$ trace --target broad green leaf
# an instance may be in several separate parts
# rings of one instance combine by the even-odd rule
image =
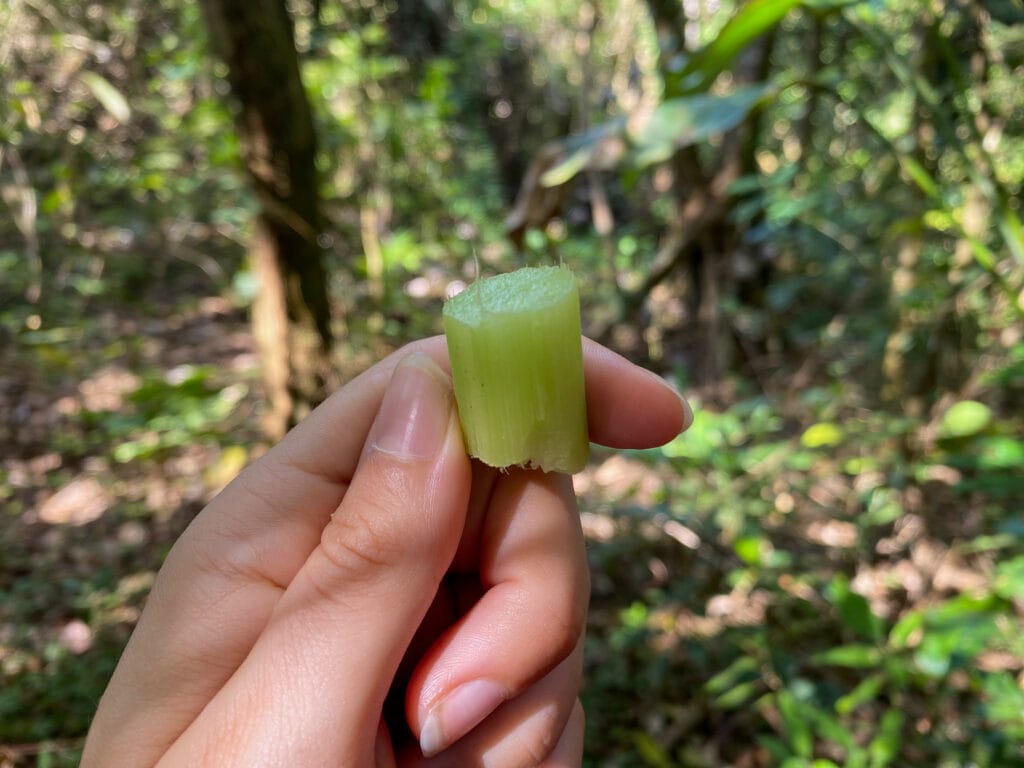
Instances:
[[[116,119],[121,123],[127,123],[131,116],[131,110],[126,99],[120,91],[105,78],[95,72],[82,72],[81,79],[102,106]]]
[[[752,0],[740,8],[729,20],[712,42],[689,58],[684,68],[666,84],[666,93],[670,95],[682,94],[705,90],[719,74],[730,67],[738,54],[754,40],[775,26],[795,7],[799,4],[799,0]]]
[[[874,646],[859,644],[854,644],[835,647],[814,655],[811,660],[816,664],[854,668],[869,668],[878,665],[881,659],[881,654],[878,648]]]
[[[843,432],[835,423],[823,422],[813,425],[806,430],[801,437],[801,444],[808,448],[813,448],[833,446],[837,445],[843,440]]]
[[[707,140],[712,136],[729,130],[740,124],[756,105],[777,90],[770,82],[735,89],[727,95],[700,94],[666,100],[657,106],[645,124],[629,136],[633,147],[632,164],[639,168],[668,159],[677,149]]]
[[[950,438],[967,437],[977,434],[987,428],[992,420],[992,412],[989,407],[977,401],[965,400],[955,404],[944,414],[940,428],[940,436]]]

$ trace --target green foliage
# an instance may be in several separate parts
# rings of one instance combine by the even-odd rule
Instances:
[[[404,4],[323,3],[318,22],[307,3],[291,3],[305,84],[316,115],[326,218],[322,238],[341,339],[335,363],[347,378],[400,342],[438,330],[442,296],[457,283],[519,264],[564,261],[578,272],[588,331],[676,380],[698,408],[692,429],[660,449],[598,458],[580,484],[595,591],[585,652],[588,766],[1021,766],[1024,737],[1024,528],[1019,515],[1024,476],[1024,243],[1020,206],[1024,159],[1020,72],[1024,59],[1024,21],[1018,4],[816,1],[667,4],[694,16],[663,51],[650,16],[657,3],[455,2],[428,5],[437,26],[401,21]],[[101,5],[15,2],[0,5],[0,416],[0,741],[16,766],[73,764],[95,702],[171,542],[214,489],[227,481],[257,448],[259,392],[243,313],[260,291],[244,252],[255,207],[243,177],[223,70],[209,59],[197,4],[119,0]],[[563,154],[539,176],[558,208],[508,244],[502,222],[536,153],[556,139]],[[54,491],[84,476],[109,493],[109,509],[82,527],[38,518]],[[61,632],[75,621],[90,629],[91,647],[77,650]],[[674,259],[669,246],[704,227]]]

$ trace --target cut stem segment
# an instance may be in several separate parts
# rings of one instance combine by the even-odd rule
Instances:
[[[565,267],[528,268],[478,281],[445,304],[443,315],[458,411],[468,452],[488,465],[498,467],[523,466],[570,473],[580,471],[588,461],[589,449],[583,372],[579,293],[574,275]]]

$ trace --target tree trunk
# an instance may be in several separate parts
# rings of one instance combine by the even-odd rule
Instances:
[[[315,165],[316,142],[311,111],[301,80],[291,21],[283,0],[201,0],[214,51],[228,66],[228,81],[239,106],[237,117],[245,165],[256,191],[260,208],[252,249],[253,266],[261,289],[253,308],[254,331],[262,357],[269,406],[264,426],[271,438],[280,436],[324,397],[332,339],[326,275],[318,242],[321,220]]]

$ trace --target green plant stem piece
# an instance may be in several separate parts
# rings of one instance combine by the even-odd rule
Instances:
[[[570,473],[580,471],[588,462],[589,448],[583,372],[579,295],[574,274],[566,267],[528,268],[478,281],[445,304],[443,315],[458,411],[468,452],[488,465],[498,467],[523,466]]]

